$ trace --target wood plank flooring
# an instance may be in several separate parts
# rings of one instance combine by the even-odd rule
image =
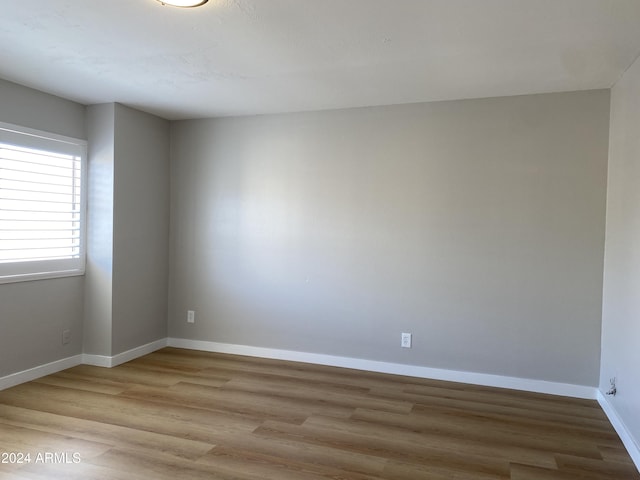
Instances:
[[[325,479],[461,480],[640,479],[636,468],[598,404],[592,401],[305,364],[167,348],[112,369],[80,366],[0,392],[0,462],[0,479],[141,480],[156,479],[315,480]],[[30,463],[19,464],[9,454],[30,454]]]

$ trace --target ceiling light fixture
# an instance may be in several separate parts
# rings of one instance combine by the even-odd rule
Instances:
[[[205,4],[209,0],[156,0],[163,5],[167,5],[186,8],[197,7]]]

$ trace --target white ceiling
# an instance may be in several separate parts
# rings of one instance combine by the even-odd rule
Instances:
[[[119,102],[172,119],[298,111],[602,88],[610,88],[640,52],[640,0],[213,0],[198,9],[180,9],[162,5],[155,0],[0,0],[0,77],[86,104]]]

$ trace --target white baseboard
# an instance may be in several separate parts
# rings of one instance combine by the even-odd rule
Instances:
[[[392,363],[346,357],[256,347],[176,338],[168,338],[168,346],[188,349],[285,360],[355,369],[424,378],[519,390],[590,399],[596,399],[596,387],[569,384],[488,374],[448,370],[412,365]]]
[[[640,447],[638,443],[627,429],[624,423],[620,418],[610,399],[604,395],[598,389],[597,396],[597,400],[610,421],[631,457],[639,472],[640,472]]]
[[[82,364],[93,366],[103,367],[110,368],[112,365],[112,358],[114,357],[107,356],[88,354],[82,354]]]
[[[4,377],[0,377],[0,390],[2,390],[52,374],[82,364],[111,368],[134,359],[156,351],[167,346],[167,339],[165,338],[140,346],[113,356],[106,356],[86,354],[77,355],[9,375]]]
[[[9,375],[4,377],[0,377],[0,390],[2,390],[52,374],[82,364],[82,355],[74,355],[76,356],[69,357],[43,365]]]
[[[221,343],[174,338],[164,338],[113,356],[107,356],[84,354],[71,357],[0,378],[0,390],[4,389],[81,364],[111,368],[167,346],[188,349],[285,360],[401,375],[512,389],[580,398],[595,399],[598,390],[594,387],[488,374],[440,369],[427,367],[329,355]],[[603,404],[604,411],[609,414]],[[624,425],[618,420],[618,425]],[[632,443],[632,438],[627,434]]]
[[[148,354],[167,346],[167,338],[158,340],[121,353],[114,356],[107,356],[87,354],[82,354],[82,363],[89,365],[110,368]]]

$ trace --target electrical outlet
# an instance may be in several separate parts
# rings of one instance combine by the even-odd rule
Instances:
[[[401,336],[401,347],[404,348],[411,348],[412,344],[412,334],[410,333],[402,333]]]
[[[617,392],[616,381],[616,377],[612,377],[611,379],[610,377],[610,388],[606,393],[607,395],[616,396]]]
[[[190,309],[187,313],[187,323],[195,323],[195,311],[191,310]]]
[[[62,344],[65,345],[70,343],[71,339],[71,331],[70,329],[66,329],[62,331]]]

